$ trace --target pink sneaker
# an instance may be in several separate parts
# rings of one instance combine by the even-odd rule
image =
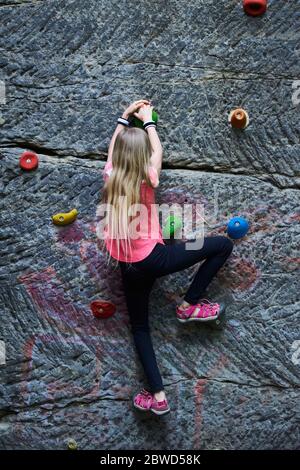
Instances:
[[[136,408],[143,411],[150,411],[157,415],[162,415],[168,413],[170,410],[167,400],[165,400],[158,402],[155,398],[151,393],[144,389],[134,397],[134,399],[133,403]]]
[[[182,323],[193,321],[200,321],[204,322],[216,320],[219,316],[225,309],[223,304],[213,303],[205,299],[204,299],[199,303],[191,306],[186,309],[179,308],[178,306],[176,307],[177,319]]]

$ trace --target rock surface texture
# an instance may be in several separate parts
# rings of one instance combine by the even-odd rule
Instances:
[[[0,1],[1,25],[0,78],[5,95],[0,103],[1,214],[0,305],[1,311],[0,338],[6,344],[6,363],[0,366],[0,448],[5,449],[66,449],[73,438],[80,449],[300,449],[300,386],[299,230],[299,111],[295,81],[300,79],[300,41],[299,0],[270,0],[267,14],[258,18],[247,17],[239,0],[157,0]],[[159,114],[159,132],[164,149],[164,162],[156,203],[202,202],[212,227],[238,215],[246,217],[252,226],[247,237],[236,242],[233,254],[210,286],[209,297],[228,302],[227,323],[222,331],[195,324],[181,325],[175,318],[175,304],[190,283],[197,266],[163,278],[154,287],[150,302],[151,330],[172,413],[160,419],[138,413],[132,406],[132,395],[146,384],[133,345],[120,275],[115,265],[109,266],[96,234],[96,212],[103,185],[102,171],[117,117],[132,100],[151,98]],[[248,110],[251,125],[244,131],[231,130],[227,121],[230,110],[241,106]],[[89,302],[100,299],[115,303],[116,314],[105,320],[93,318]],[[24,149],[37,151],[40,161],[37,171],[25,173],[17,162]],[[76,208],[79,215],[73,224],[62,228],[52,225],[51,215]],[[206,234],[223,233],[224,228],[206,228]]]

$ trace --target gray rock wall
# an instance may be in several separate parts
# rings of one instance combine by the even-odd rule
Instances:
[[[300,355],[298,349],[299,333],[299,105],[295,99],[294,81],[299,80],[299,1],[273,0],[265,17],[253,19],[244,14],[239,0],[156,1],[48,0],[44,1],[1,1],[0,78],[5,84],[6,102],[0,102],[1,216],[0,302],[1,308],[0,338],[6,343],[6,365],[0,365],[0,448],[5,449],[65,449],[72,438],[83,449],[299,449]],[[162,278],[154,287],[150,303],[152,335],[172,412],[162,419],[137,413],[132,406],[132,395],[146,383],[133,346],[119,270],[105,264],[105,255],[96,236],[96,211],[103,183],[101,173],[117,117],[128,103],[142,97],[151,98],[159,113],[159,132],[164,149],[164,165],[157,194],[157,203],[202,202],[210,224],[225,223],[232,215],[246,216],[252,227],[247,237],[236,242],[233,254],[210,287],[209,296],[228,302],[227,325],[220,331],[194,324],[180,325],[175,318],[175,305],[189,284],[197,267]],[[226,120],[230,110],[241,105],[248,109],[251,125],[243,132],[232,131]],[[116,314],[108,320],[94,319],[89,302],[99,299],[109,300],[117,306]],[[37,150],[41,162],[36,172],[24,173],[17,165],[23,149]],[[79,214],[75,223],[64,228],[53,226],[50,215],[77,207]],[[222,227],[206,230],[207,235],[223,233]]]

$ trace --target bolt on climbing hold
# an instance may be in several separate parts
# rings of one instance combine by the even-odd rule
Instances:
[[[169,215],[171,216],[168,216],[165,224],[163,230],[163,238],[168,239],[173,236],[178,231],[182,228],[182,222],[180,217],[173,215]]]
[[[267,0],[243,0],[243,6],[245,13],[251,16],[259,16],[265,13],[267,9]]]
[[[113,303],[106,301],[94,300],[96,301],[92,301],[90,305],[93,315],[97,318],[105,319],[110,317],[115,313],[116,309],[116,307]]]
[[[78,213],[77,209],[74,209],[67,213],[59,213],[52,216],[52,220],[55,225],[59,225],[62,226],[67,225],[73,222],[76,218]]]
[[[77,442],[73,439],[70,439],[68,442],[68,449],[71,450],[77,450],[78,448]]]
[[[249,124],[249,116],[247,112],[243,109],[241,108],[237,108],[239,109],[232,110],[229,115],[228,120],[232,127],[240,129],[245,129]]]
[[[134,116],[132,120],[132,123],[133,127],[138,127],[142,129],[143,129],[143,122],[141,120]],[[158,119],[158,115],[157,113],[153,108],[152,113],[152,119],[157,125]]]
[[[249,229],[249,224],[246,219],[244,219],[241,217],[233,217],[228,223],[227,228],[226,230],[229,237],[233,239],[237,239],[241,238],[245,236]]]
[[[24,151],[21,156],[19,160],[19,164],[22,169],[28,171],[36,169],[38,166],[39,160],[37,154],[31,151]]]

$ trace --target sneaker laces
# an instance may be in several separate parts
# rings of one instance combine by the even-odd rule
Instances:
[[[214,303],[208,299],[202,298],[204,299],[200,299],[200,303],[208,304],[213,305],[220,305],[216,303]]]
[[[153,396],[151,394],[148,390],[144,389],[142,389],[140,393],[141,395],[148,396]]]
[[[205,304],[204,305],[208,304],[208,305],[212,306],[216,307],[215,306],[219,308],[220,306],[220,304],[218,303],[214,303],[207,299],[201,299],[200,302],[201,303]]]
[[[210,302],[206,299],[202,299],[207,302],[202,302],[201,300],[201,303],[197,304],[202,312],[203,310],[204,317],[215,316],[218,312],[219,308],[219,304]]]

